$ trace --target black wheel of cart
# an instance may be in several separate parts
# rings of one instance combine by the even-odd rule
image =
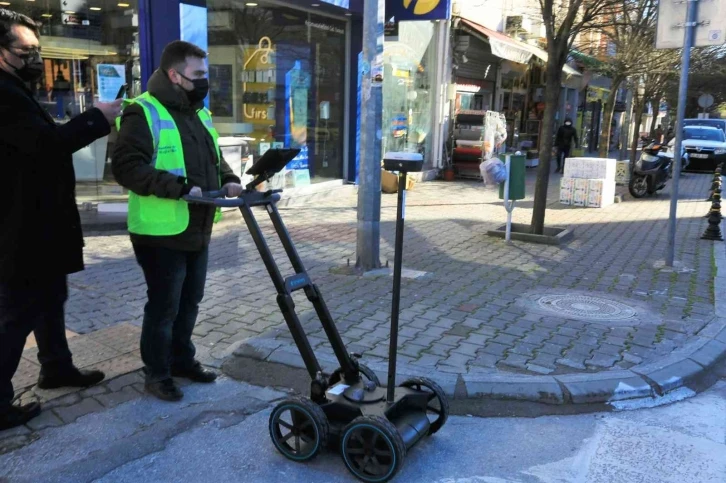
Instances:
[[[294,461],[302,462],[312,460],[327,444],[329,429],[329,425],[326,415],[318,405],[306,398],[292,398],[280,402],[274,409],[269,420],[269,431],[274,445],[284,456]]]
[[[428,393],[427,412],[430,422],[429,436],[435,433],[444,425],[448,418],[449,412],[449,405],[447,397],[443,390],[437,383],[430,379],[423,377],[415,377],[402,382],[401,387],[405,387]]]
[[[361,480],[367,482],[386,482],[393,478],[402,466],[405,458],[406,450],[404,443],[396,427],[385,418],[376,416],[362,416],[353,420],[343,431],[341,441],[341,453],[345,464],[351,473]]]
[[[369,368],[363,364],[358,363],[359,371],[362,376],[376,385],[376,387],[381,387],[381,384],[376,374]],[[328,382],[329,388],[341,381],[342,368],[337,368],[330,376]]]

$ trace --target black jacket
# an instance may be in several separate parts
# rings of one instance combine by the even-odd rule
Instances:
[[[0,282],[73,273],[83,270],[83,237],[75,196],[75,177],[72,154],[110,132],[110,126],[99,109],[91,109],[62,125],[56,125],[53,119],[35,99],[24,83],[9,73],[0,70],[0,179],[3,183],[0,192]]]
[[[142,107],[132,104],[124,110],[118,140],[113,154],[112,171],[118,183],[137,194],[143,196],[154,195],[161,198],[178,199],[196,185],[205,191],[220,189],[219,173],[216,165],[218,156],[211,136],[199,118],[197,112],[204,104],[191,106],[185,94],[175,87],[162,71],[158,70],[152,74],[148,84],[148,90],[169,112],[179,130],[182,142],[187,178],[180,177],[166,171],[155,169],[151,164],[153,153],[153,140]],[[159,246],[177,250],[192,251],[201,250],[209,244],[215,211],[213,207],[198,205],[190,205],[190,220],[188,228],[181,234],[173,236],[146,236],[131,234],[133,244]],[[239,179],[224,160],[220,158],[221,179],[222,185],[231,182],[240,183]]]
[[[573,144],[573,140],[576,147],[579,143],[576,129],[574,126],[570,126],[562,125],[558,130],[556,135],[555,146],[559,148],[571,147]]]

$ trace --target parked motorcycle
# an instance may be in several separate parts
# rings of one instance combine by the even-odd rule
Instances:
[[[672,177],[673,163],[674,159],[673,154],[674,149],[672,145],[657,144],[652,141],[648,146],[644,147],[641,155],[634,165],[629,184],[629,192],[635,198],[642,198],[648,195],[652,195],[666,187],[668,179]],[[684,170],[688,164],[688,155],[682,151],[681,156],[682,161],[681,170]]]

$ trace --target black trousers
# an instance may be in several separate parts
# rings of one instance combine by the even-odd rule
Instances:
[[[27,337],[34,331],[38,349],[38,359],[41,365],[41,373],[50,375],[68,370],[72,367],[72,357],[65,334],[64,306],[68,295],[66,275],[52,275],[42,279],[26,280],[0,283],[0,410],[13,402],[14,393],[12,378],[18,367]]]
[[[191,252],[134,244],[136,258],[143,271],[147,284],[148,303],[145,305],[141,339],[141,355],[144,362],[147,382],[157,382],[170,378],[172,368],[185,369],[191,368],[195,363],[195,347],[191,340],[200,304],[203,298],[206,279],[208,259],[208,249]]]
[[[564,171],[565,162],[566,158],[570,157],[571,146],[563,146],[558,148],[557,153],[557,169]]]

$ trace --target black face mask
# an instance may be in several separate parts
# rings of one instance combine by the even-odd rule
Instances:
[[[192,80],[180,73],[179,75],[193,84],[194,88],[190,91],[184,90],[191,105],[198,104],[196,103],[203,101],[207,97],[209,89],[209,80],[205,78],[201,79],[196,79]]]
[[[16,57],[20,58],[24,63],[23,67],[18,68],[11,64],[10,64],[15,70],[16,75],[25,82],[35,82],[39,80],[43,73],[44,69],[43,61],[39,52],[35,51],[26,55],[16,55]]]

